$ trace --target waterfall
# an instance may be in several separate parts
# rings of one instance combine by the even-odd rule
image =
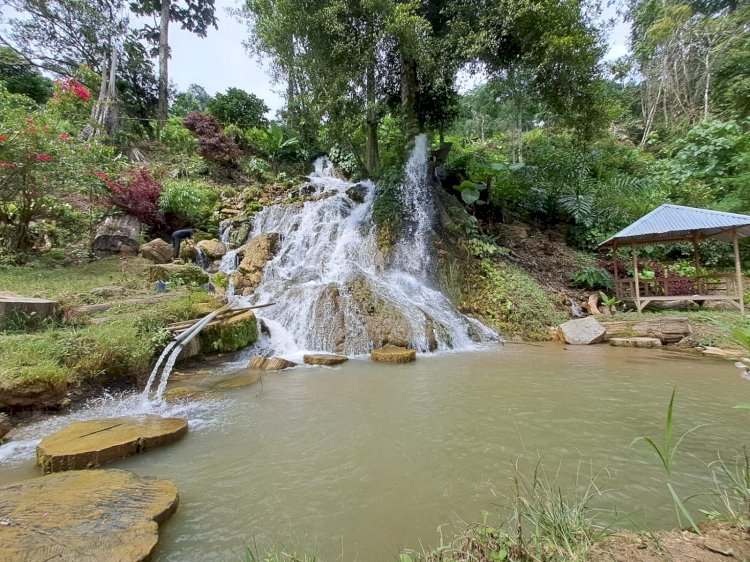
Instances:
[[[370,181],[353,184],[335,178],[331,162],[322,158],[315,162],[315,171],[308,178],[319,196],[302,204],[268,206],[255,216],[250,238],[267,233],[279,233],[279,247],[275,257],[266,264],[261,282],[253,294],[240,300],[249,304],[276,302],[275,306],[260,310],[257,314],[271,329],[274,352],[288,354],[308,350],[361,354],[385,344],[408,345],[420,351],[469,348],[478,340],[494,338],[496,334],[478,322],[459,313],[445,296],[433,286],[431,279],[430,237],[436,210],[427,175],[427,140],[420,135],[409,159],[400,195],[408,216],[408,224],[404,237],[393,251],[395,257],[386,268],[377,247],[372,213],[376,187]],[[233,265],[226,256],[228,273],[237,267],[235,256]],[[281,329],[284,337],[277,340],[275,334]]]

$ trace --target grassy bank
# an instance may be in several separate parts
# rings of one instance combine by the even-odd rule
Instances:
[[[0,285],[5,291],[59,301],[63,310],[62,320],[38,323],[20,314],[7,323],[0,335],[0,403],[24,405],[37,397],[40,405],[54,405],[68,389],[84,384],[133,383],[148,370],[151,358],[169,340],[166,324],[199,316],[214,299],[204,291],[183,287],[171,299],[158,302],[131,303],[152,296],[153,290],[146,274],[150,262],[139,258],[122,259],[109,258],[77,266],[54,269],[43,269],[32,267],[13,267],[0,270]],[[77,306],[104,303],[115,305],[104,311],[74,314]],[[111,290],[91,291],[102,287],[117,287]]]

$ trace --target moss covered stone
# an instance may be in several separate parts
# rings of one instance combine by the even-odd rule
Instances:
[[[257,341],[258,333],[257,321],[252,309],[214,325],[207,326],[200,334],[201,348],[207,352],[231,352],[245,347]]]

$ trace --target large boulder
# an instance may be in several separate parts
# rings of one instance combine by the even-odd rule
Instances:
[[[204,252],[210,259],[218,259],[224,256],[227,252],[227,248],[224,243],[217,239],[213,239],[209,240],[202,240],[197,243],[196,247]]]
[[[140,220],[135,217],[128,215],[113,217],[107,217],[96,229],[92,247],[93,252],[99,256],[121,253],[125,253],[135,255],[138,253],[141,224]]]
[[[207,273],[197,266],[192,264],[155,264],[149,268],[149,277],[150,281],[166,281],[177,284],[194,285],[202,285],[210,281]]]
[[[265,233],[254,238],[242,247],[237,253],[242,256],[238,269],[243,275],[246,281],[245,288],[255,289],[259,285],[262,278],[263,270],[267,262],[273,258],[278,250],[280,237],[278,233]]]
[[[93,470],[67,472],[30,479],[0,488],[0,560],[23,562],[54,560],[58,562],[139,561],[148,559],[158,540],[158,526],[176,510],[179,497],[177,488],[170,481],[152,476],[140,476],[123,470]]]
[[[196,244],[192,239],[187,239],[182,241],[179,252],[179,258],[185,262],[192,262],[194,263],[198,261],[198,253],[196,248]]]
[[[235,351],[243,348],[257,341],[258,335],[257,320],[252,310],[248,310],[242,313],[217,323],[205,327],[199,335],[201,348],[207,352],[221,353]]]
[[[138,416],[114,418],[75,422],[43,439],[37,447],[37,464],[46,472],[54,472],[89,468],[138,454],[146,450],[171,443],[179,439],[188,431],[188,421],[180,418],[165,418],[154,415]]]
[[[140,246],[139,251],[140,255],[145,258],[156,264],[160,264],[171,263],[173,256],[173,249],[172,245],[159,238],[153,240]]]
[[[573,345],[585,345],[598,343],[604,340],[606,332],[605,329],[594,317],[590,316],[585,318],[571,320],[558,326],[558,338],[564,342]]]

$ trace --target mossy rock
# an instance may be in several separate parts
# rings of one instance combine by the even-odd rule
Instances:
[[[214,325],[208,326],[200,333],[201,349],[218,353],[235,351],[243,348],[258,340],[258,329],[256,317],[251,309],[245,312]]]
[[[245,244],[250,233],[251,227],[250,222],[244,222],[231,231],[229,239],[230,243],[236,246],[240,246]]]
[[[149,268],[149,280],[153,282],[160,281],[165,281],[176,284],[193,285],[203,285],[209,281],[208,275],[198,266],[191,264],[155,264]]]

